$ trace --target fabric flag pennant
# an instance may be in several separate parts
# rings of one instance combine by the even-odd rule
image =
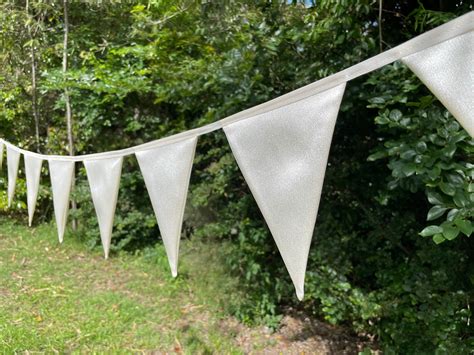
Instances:
[[[35,210],[39,187],[40,180],[41,168],[43,159],[28,155],[24,155],[25,168],[27,191],[28,217],[29,226],[31,226]]]
[[[7,146],[7,158],[8,180],[8,207],[11,207],[15,191],[16,183],[18,172],[20,156],[19,152]]]
[[[173,277],[177,277],[177,270],[179,251],[179,245],[186,200],[189,183],[195,151],[197,140],[197,136],[180,142],[163,146],[150,150],[137,152],[136,155],[151,201],[157,220],[160,231],[167,254]]]
[[[113,226],[114,217],[117,203],[119,188],[123,159],[122,157],[113,158],[90,160],[85,160],[84,162],[91,191],[91,194],[98,220],[100,232],[105,258],[107,259],[109,255]]]
[[[0,169],[2,168],[3,160],[3,156],[4,146],[3,142],[0,142]]]
[[[64,235],[66,224],[69,207],[69,199],[74,173],[74,162],[65,160],[49,160],[49,166],[53,197],[53,202],[59,240],[62,244]]]
[[[294,284],[298,298],[302,301],[304,294],[304,281],[308,255],[315,223],[332,136],[340,104],[345,88],[345,83],[333,88],[291,104],[224,127],[224,130],[241,171],[267,223]]]
[[[474,136],[474,30],[465,34],[451,39],[401,59],[420,79],[443,104],[473,138]]]

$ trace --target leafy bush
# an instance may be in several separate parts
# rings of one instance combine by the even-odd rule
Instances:
[[[389,167],[392,173],[388,186],[391,191],[399,187],[414,193],[421,191],[425,192],[431,207],[427,214],[427,221],[438,221],[439,225],[432,225],[423,229],[419,234],[424,237],[431,236],[437,244],[454,239],[461,233],[469,237],[474,229],[474,165],[468,160],[474,154],[474,141],[468,134],[413,75],[401,63],[384,68],[367,81],[367,87],[374,87],[380,96],[369,98],[370,108],[377,108],[379,112],[375,120],[384,136],[380,138],[384,143],[384,147],[371,154],[368,159],[372,160],[389,157]]]

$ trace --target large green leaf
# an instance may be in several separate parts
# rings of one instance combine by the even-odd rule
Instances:
[[[443,228],[439,226],[432,225],[423,229],[419,234],[424,237],[432,236],[436,234],[443,233]]]
[[[427,221],[430,221],[438,218],[441,217],[448,208],[437,205],[435,206],[433,206],[429,211],[427,215]]]

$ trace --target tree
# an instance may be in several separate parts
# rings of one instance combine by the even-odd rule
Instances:
[[[29,0],[26,0],[26,25],[30,41],[31,68],[32,98],[32,107],[33,115],[35,123],[35,128],[36,148],[39,153],[41,150],[40,142],[39,123],[40,119],[38,110],[37,95],[37,87],[36,83],[37,79],[37,63],[36,56],[35,33],[31,30],[32,16],[30,16],[30,11]]]
[[[64,90],[64,98],[66,109],[67,134],[68,138],[68,144],[69,154],[74,157],[75,153],[74,141],[73,128],[73,121],[72,114],[69,91],[66,78],[66,84]],[[63,0],[64,22],[64,29],[63,52],[63,66],[62,64],[63,73],[66,77],[68,68],[68,48],[69,28],[68,5],[68,0]],[[71,208],[74,213],[77,207],[74,197],[71,201]],[[72,223],[73,230],[77,230],[77,222],[75,218],[73,218]],[[75,184],[75,178],[73,178],[73,189]]]

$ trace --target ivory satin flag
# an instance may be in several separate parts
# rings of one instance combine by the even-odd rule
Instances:
[[[7,159],[8,181],[8,207],[11,207],[15,191],[16,183],[18,172],[20,156],[19,152],[7,146]]]
[[[189,139],[150,150],[136,152],[136,155],[152,204],[166,251],[173,277],[177,277],[177,272],[179,252],[179,245],[188,188],[197,141],[197,136]]]
[[[474,30],[465,34],[451,39],[406,57],[401,59],[420,79],[451,113],[471,136],[474,137]]]
[[[41,169],[43,159],[28,155],[24,155],[25,168],[27,191],[28,219],[29,226],[31,226],[34,214],[38,193],[40,181]]]
[[[224,130],[241,171],[259,207],[272,234],[295,287],[297,296],[301,300],[304,295],[304,280],[308,256],[319,204],[332,136],[345,84],[336,87],[286,106],[225,126]]]
[[[69,207],[69,198],[72,185],[72,181],[74,174],[74,162],[65,160],[49,160],[49,166],[53,197],[53,202],[58,234],[59,242],[62,243],[63,241]]]
[[[118,196],[123,159],[121,156],[116,158],[90,160],[85,160],[84,162],[90,187],[93,202],[96,211],[105,258],[107,259],[109,255],[113,226],[114,217]]]

